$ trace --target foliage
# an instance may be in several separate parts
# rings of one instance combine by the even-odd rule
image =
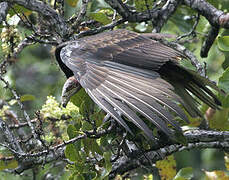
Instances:
[[[160,175],[163,180],[169,179],[173,179],[175,177],[176,173],[176,163],[173,156],[171,155],[160,161],[158,161],[156,162],[156,166],[159,170]]]
[[[9,127],[19,140],[24,141],[23,148],[30,154],[42,152],[49,148],[64,144],[63,157],[50,161],[40,162],[35,166],[19,175],[14,175],[10,172],[20,167],[21,159],[16,159],[12,151],[8,148],[1,131],[0,144],[0,170],[4,170],[0,174],[5,179],[30,179],[32,175],[38,179],[78,179],[108,179],[113,172],[115,164],[125,162],[128,155],[134,162],[134,157],[144,157],[146,152],[158,147],[145,138],[140,131],[130,124],[136,137],[126,134],[120,126],[111,121],[103,122],[105,114],[90,98],[83,89],[72,97],[66,108],[60,106],[60,94],[65,78],[54,62],[52,54],[52,45],[57,45],[58,38],[54,38],[56,34],[61,34],[51,28],[49,21],[34,10],[30,10],[20,5],[14,4],[7,12],[6,20],[0,24],[1,40],[0,45],[1,69],[0,78],[5,73],[4,78],[9,82],[10,86],[1,79],[0,86],[0,117]],[[218,86],[225,92],[226,96],[219,94],[218,96],[222,102],[222,109],[214,110],[200,103],[199,107],[206,118],[207,122],[203,122],[201,118],[190,118],[190,124],[182,126],[184,130],[197,129],[204,124],[209,124],[209,128],[220,131],[228,131],[229,95],[229,34],[228,29],[221,29],[211,49],[207,58],[201,58],[200,53],[202,45],[211,27],[210,23],[202,15],[198,20],[196,12],[191,8],[181,5],[162,27],[161,32],[178,36],[189,33],[178,42],[195,54],[201,63],[207,62],[207,74],[209,78],[218,82]],[[187,152],[178,152],[166,157],[162,160],[154,162],[161,179],[188,180],[193,178],[200,179],[228,179],[228,155],[222,151],[204,149]],[[47,1],[46,3],[61,15],[64,15],[66,22],[74,24],[69,27],[72,36],[97,28],[106,27],[122,18],[105,0],[93,0],[89,2],[81,0],[68,0],[66,1]],[[125,177],[147,179],[158,178],[156,174],[152,175],[153,168],[151,163],[138,165],[138,166],[117,176],[116,179],[121,179]],[[163,2],[147,0],[127,0],[124,4],[135,12],[147,12],[153,8],[159,9],[164,6]],[[119,24],[113,28],[124,28],[138,32],[149,33],[154,29],[155,24],[150,20],[134,21]],[[228,8],[227,0],[209,1],[216,7],[226,12]],[[24,111],[28,113],[38,135],[38,139],[31,140],[32,133]],[[13,65],[5,72],[2,63],[6,60]],[[187,140],[183,136],[178,140],[184,147],[188,145]],[[184,61],[183,65],[193,70],[193,67],[189,61]],[[137,148],[142,149],[142,156],[138,156],[134,153]],[[12,93],[14,89],[22,96],[18,98]],[[23,103],[23,107],[17,104],[18,100]],[[196,28],[192,30],[197,20],[198,22]],[[82,10],[87,4],[84,15]],[[167,41],[176,41],[173,37]],[[159,138],[160,132],[154,132]],[[160,146],[167,142],[167,137]],[[20,52],[19,56],[15,56],[16,52]],[[19,43],[26,42],[24,46]],[[77,17],[81,19],[78,23]]]

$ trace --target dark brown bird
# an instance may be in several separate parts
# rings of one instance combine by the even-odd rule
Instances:
[[[93,100],[97,104],[105,111],[121,124],[125,129],[131,133],[130,129],[123,118],[126,117],[145,133],[149,138],[154,139],[152,132],[142,119],[136,114],[138,113],[146,118],[167,135],[171,135],[171,131],[167,125],[170,124],[179,131],[180,127],[171,114],[174,113],[187,122],[189,122],[185,114],[178,104],[182,104],[186,111],[193,117],[203,116],[197,107],[198,103],[193,97],[195,96],[212,108],[217,109],[221,102],[217,98],[207,86],[220,91],[212,82],[192,71],[180,66],[179,62],[183,56],[181,53],[175,50],[145,36],[137,33],[125,30],[115,30],[88,37],[82,38],[79,40],[67,42],[59,46],[56,50],[56,58],[61,68],[68,78],[74,76],[74,81],[68,81],[74,84],[75,90],[69,90],[71,95],[77,92],[81,86],[82,86]],[[64,102],[66,104],[69,99]]]

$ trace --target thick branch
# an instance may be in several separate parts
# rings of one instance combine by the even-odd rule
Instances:
[[[115,177],[116,174],[122,174],[130,170],[137,168],[141,164],[147,165],[149,162],[145,157],[150,158],[151,162],[155,162],[164,158],[164,157],[179,151],[195,149],[200,148],[198,149],[205,148],[211,148],[224,149],[229,148],[229,132],[210,131],[204,130],[191,130],[184,133],[184,135],[188,140],[187,146],[175,143],[170,142],[162,147],[155,147],[151,151],[145,152],[146,156],[143,155],[142,150],[138,150],[130,153],[125,156],[119,157],[116,161],[112,163],[112,170],[109,177]],[[102,130],[95,133],[92,131],[78,136],[70,140],[58,145],[51,147],[47,150],[44,150],[36,153],[30,154],[31,153],[24,154],[20,153],[16,154],[20,158],[19,167],[12,171],[20,173],[35,166],[40,164],[47,163],[60,159],[64,159],[64,150],[67,144],[70,144],[76,142],[81,139],[90,138],[99,138],[113,131],[115,127],[111,125],[107,130]]]
[[[152,20],[154,24],[160,27],[164,24],[171,15],[176,9],[179,4],[180,0],[170,0],[161,8],[155,8],[149,11],[141,12],[136,12],[129,10],[127,6],[120,0],[106,0],[106,2],[122,16],[126,21],[133,22],[140,22],[150,20]],[[195,10],[209,21],[211,25],[218,27],[218,26],[229,29],[229,13],[224,13],[223,11],[219,10],[204,0],[183,0],[184,4]]]
[[[229,13],[226,13],[226,14],[222,11],[215,8],[215,7],[204,0],[184,0],[184,3],[188,6],[197,11],[208,20],[210,24],[217,27],[218,26],[229,29]]]
[[[177,8],[180,3],[180,0],[168,0],[166,4],[163,6],[159,12],[159,15],[156,21],[154,20],[152,20],[152,22],[154,25],[156,32],[160,32],[160,31],[163,26],[174,12],[175,12]]]
[[[100,138],[100,137],[105,135],[108,134],[115,129],[115,128],[114,124],[111,124],[111,125],[108,129],[99,131],[95,133],[94,131],[89,131],[70,140],[60,144],[53,146],[48,149],[35,153],[25,153],[15,152],[12,148],[10,149],[16,158],[19,159],[19,165],[16,169],[12,170],[12,172],[21,173],[26,170],[31,168],[37,165],[40,165],[44,163],[49,163],[59,159],[63,159],[64,157],[64,152],[66,145],[71,144],[78,141],[82,139],[89,138]]]
[[[124,173],[137,168],[142,164],[145,165],[150,165],[150,163],[154,163],[159,160],[161,160],[166,156],[173,154],[173,153],[185,150],[199,149],[206,148],[210,148],[225,149],[229,148],[229,132],[208,131],[204,130],[191,130],[184,133],[185,137],[187,138],[188,142],[187,146],[179,144],[173,144],[167,145],[158,149],[155,149],[151,151],[145,153],[145,157],[142,153],[142,150],[139,150],[139,152],[134,152],[133,151],[134,155],[129,154],[129,157],[125,156],[120,157],[112,166],[112,170],[109,176],[110,178],[114,178],[117,174],[124,174]],[[148,159],[145,158],[146,155]]]
[[[114,9],[125,19],[131,21],[132,17],[131,19],[132,13],[125,4],[122,4],[124,3],[120,0],[104,0]]]
[[[218,35],[219,31],[219,27],[216,27],[212,26],[211,29],[208,34],[206,40],[205,40],[201,49],[201,53],[200,54],[202,58],[207,57],[208,55],[208,53],[215,40]]]
[[[166,22],[170,16],[174,13],[180,1],[178,0],[170,0],[161,8],[155,8],[151,10],[148,10],[144,12],[137,12],[129,10],[127,6],[120,0],[105,0],[108,4],[120,14],[125,21],[134,22],[141,22],[145,21],[152,20],[152,22],[155,26],[156,31],[159,32],[161,28]]]
[[[56,32],[58,32],[62,39],[63,38],[68,34],[68,29],[67,25],[62,17],[52,8],[47,4],[43,3],[42,1],[34,0],[4,0],[4,1],[8,2],[9,3],[14,3],[22,6],[33,11],[37,12],[49,21],[54,28]],[[0,2],[3,1],[1,0],[0,1]]]

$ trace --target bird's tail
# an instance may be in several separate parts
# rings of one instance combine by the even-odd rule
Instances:
[[[221,104],[221,103],[215,94],[209,88],[209,87],[221,93],[223,93],[215,84],[206,78],[203,77],[194,71],[185,69],[185,68],[175,64],[171,63],[167,63],[161,68],[160,73],[163,77],[167,79],[174,87],[175,91],[183,100],[183,105],[187,112],[193,117],[200,117],[203,115],[202,114],[197,107],[199,102],[192,95],[196,96],[197,98],[209,106],[214,109],[218,109]]]

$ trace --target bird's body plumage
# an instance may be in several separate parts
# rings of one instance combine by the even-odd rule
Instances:
[[[211,107],[216,108],[220,104],[215,95],[205,86],[210,86],[218,91],[216,86],[204,78],[189,70],[187,70],[179,65],[182,55],[181,53],[156,41],[150,39],[137,33],[124,30],[118,30],[101,33],[97,35],[83,38],[78,41],[72,41],[64,44],[56,52],[57,59],[62,69],[65,73],[67,77],[74,75],[75,77],[93,100],[105,111],[109,114],[130,132],[131,131],[123,118],[123,115],[144,131],[149,138],[153,139],[152,132],[145,123],[136,113],[139,113],[168,135],[172,134],[166,124],[170,124],[178,130],[180,130],[179,125],[173,119],[171,112],[175,113],[183,120],[188,121],[186,116],[182,109],[178,106],[178,103],[182,104],[189,114],[194,117],[201,116],[201,114],[197,107],[197,102],[190,94],[190,92]]]

